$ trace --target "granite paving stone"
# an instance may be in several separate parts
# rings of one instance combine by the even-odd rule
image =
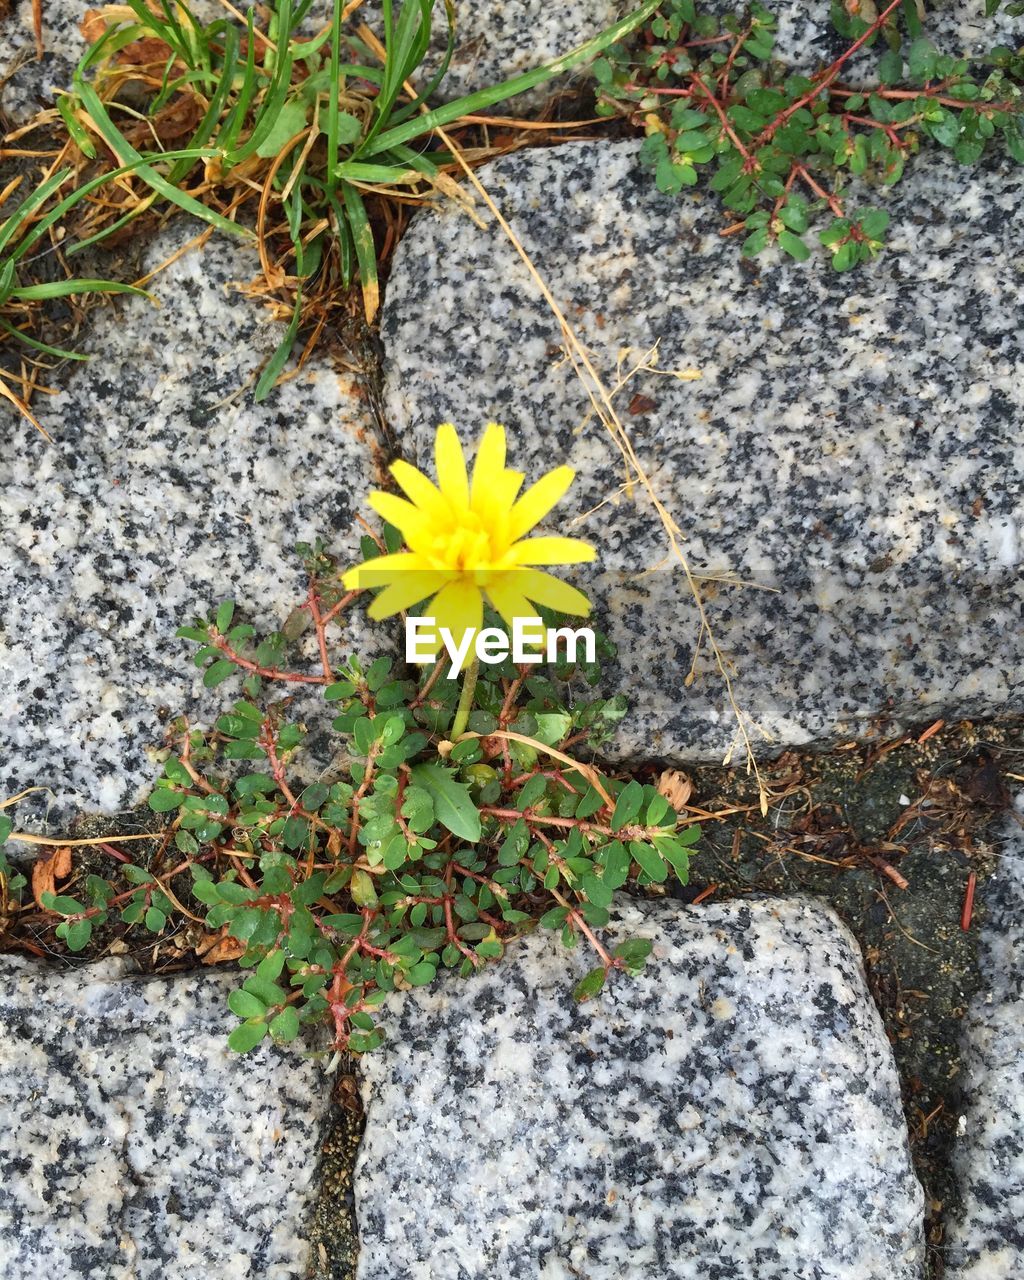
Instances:
[[[480,173],[609,384],[656,345],[660,373],[638,373],[616,399],[637,455],[678,526],[692,567],[708,579],[708,612],[744,711],[759,749],[871,736],[883,716],[891,727],[936,718],[1009,712],[1023,705],[1021,515],[1024,490],[1024,356],[1016,320],[1024,277],[1018,234],[1024,170],[1001,157],[968,171],[942,156],[921,156],[884,200],[892,212],[889,252],[856,273],[836,274],[822,255],[804,264],[742,259],[714,195],[662,196],[638,158],[638,142],[579,143],[502,158]],[[436,423],[450,419],[472,433],[496,417],[512,432],[514,465],[531,474],[564,458],[578,469],[577,482],[561,509],[567,530],[595,541],[604,575],[590,582],[600,616],[620,651],[618,683],[635,705],[611,751],[617,758],[719,759],[736,739],[736,721],[704,642],[693,687],[685,683],[701,629],[683,575],[669,562],[663,528],[641,487],[625,493],[623,461],[563,353],[559,327],[523,264],[493,220],[480,230],[453,207],[417,213],[397,252],[383,314],[387,406],[406,453],[425,464]],[[446,314],[444,326],[421,323],[426,308]],[[696,370],[695,381],[665,375]]]
[[[505,81],[572,51],[639,6],[640,0],[566,0],[555,5],[548,0],[455,0],[456,42],[448,72],[434,96],[437,101],[449,101]],[[538,109],[553,92],[582,85],[590,78],[586,68],[580,68],[566,76],[503,102],[494,109],[501,114],[528,114]],[[436,9],[431,53],[424,62],[418,83],[421,88],[437,70],[447,42],[447,29],[440,0]],[[380,0],[371,0],[364,10],[371,25],[379,25]]]
[[[626,0],[577,0],[556,4],[541,0],[455,0],[457,40],[447,75],[433,100],[448,101],[519,75],[570,51],[594,37],[638,5]],[[44,6],[43,59],[36,60],[31,0],[16,0],[8,19],[0,24],[0,73],[14,72],[0,90],[0,107],[12,122],[23,123],[42,108],[52,107],[55,95],[69,87],[74,67],[87,46],[79,28],[86,8],[69,0],[57,0]],[[565,77],[501,104],[500,113],[528,113],[539,109],[553,91],[578,86],[589,78],[585,67]],[[425,61],[419,82],[420,88],[434,75],[447,42],[443,0],[437,0],[432,51]],[[226,16],[216,0],[192,0],[192,9],[203,22]],[[380,0],[370,0],[353,18],[381,31]],[[315,11],[304,20],[300,30],[310,36],[322,27],[321,15]]]
[[[1015,1280],[1024,1273],[1024,1010],[1024,830],[1019,819],[1024,809],[1020,804],[1017,815],[1002,824],[994,839],[999,856],[998,873],[987,883],[980,905],[984,906],[979,943],[979,955],[988,989],[975,999],[963,1029],[964,1109],[954,1157],[963,1204],[947,1226],[946,1280]]]
[[[209,723],[240,690],[237,679],[205,691],[191,659],[196,647],[174,637],[177,628],[228,599],[264,634],[277,630],[306,595],[307,581],[294,545],[321,535],[345,564],[358,560],[359,527],[353,522],[376,466],[372,420],[355,382],[324,349],[261,405],[252,401],[254,379],[284,332],[263,306],[237,292],[259,269],[254,251],[217,238],[177,259],[152,285],[159,306],[139,297],[96,311],[80,346],[94,358],[50,375],[60,394],[38,398],[38,417],[54,439],[50,446],[8,407],[4,412],[11,444],[0,461],[0,552],[5,570],[0,588],[0,796],[38,785],[50,792],[32,797],[56,824],[80,810],[112,812],[135,804],[153,782],[168,720],[184,712],[197,724]],[[197,234],[196,224],[181,222],[160,234],[144,253],[143,271],[162,263]],[[293,702],[311,726],[331,719],[318,694],[310,693]],[[368,648],[358,624],[337,642]]]
[[[226,1010],[226,994],[238,984],[234,975],[205,973],[164,978],[133,978],[119,959],[69,971],[7,956],[0,958],[4,996],[0,1009],[0,1276],[14,1280],[302,1280],[308,1260],[306,1222],[330,1090],[318,1061],[265,1045],[242,1058],[228,1051],[225,1038],[238,1020]]]
[[[650,937],[655,949],[641,977],[614,981],[594,1001],[574,1005],[569,991],[593,961],[542,931],[517,944],[500,965],[466,982],[455,978],[388,1000],[386,1046],[363,1060],[367,1128],[354,1180],[362,1244],[358,1280],[571,1280],[731,1280],[740,1275],[766,1280],[917,1280],[922,1264],[922,1194],[911,1167],[894,1063],[852,938],[830,910],[807,900],[734,902],[701,909],[652,902],[621,906],[613,917],[615,936]]]
[[[994,15],[986,16],[984,4],[969,0],[926,0],[923,9],[922,35],[933,42],[940,51],[959,57],[983,55],[996,45],[1018,46],[1024,42],[1024,19],[1010,13],[1005,3]],[[833,6],[830,0],[771,0],[763,6],[776,17],[778,24],[774,49],[775,55],[794,70],[807,74],[813,74],[843,54],[854,38],[838,33],[832,19]],[[874,80],[879,56],[888,45],[876,40],[856,52],[845,65],[842,78],[851,82]],[[701,0],[697,11],[722,15],[744,11],[745,6],[737,0]],[[862,14],[869,15],[869,7],[861,0],[842,6],[848,10],[858,6]],[[907,48],[911,38],[904,23],[900,29]],[[879,14],[887,5],[871,0],[871,7]]]

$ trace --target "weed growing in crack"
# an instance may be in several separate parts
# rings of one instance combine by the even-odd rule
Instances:
[[[68,855],[48,878],[33,873],[33,895],[41,907],[61,919],[54,932],[71,951],[82,951],[112,918],[159,936],[179,915],[206,926],[205,946],[254,970],[228,1000],[241,1021],[228,1043],[243,1052],[266,1038],[291,1042],[305,1023],[330,1022],[335,1049],[366,1052],[382,1041],[374,1012],[391,990],[428,984],[442,967],[469,974],[500,957],[512,939],[537,927],[558,930],[567,948],[585,940],[598,961],[574,988],[579,1001],[597,995],[613,971],[638,972],[651,952],[649,940],[625,940],[610,948],[600,939],[616,890],[687,879],[690,848],[698,837],[664,790],[627,778],[611,779],[582,757],[605,745],[626,710],[625,699],[592,696],[611,646],[594,636],[594,652],[580,658],[542,599],[586,614],[590,602],[574,587],[524,564],[554,565],[592,558],[593,547],[564,537],[526,537],[565,493],[574,473],[557,467],[520,495],[525,476],[506,467],[504,430],[492,423],[482,437],[471,474],[453,426],[437,430],[437,484],[405,463],[395,462],[392,475],[417,504],[375,492],[374,505],[403,525],[363,539],[357,581],[380,591],[368,613],[389,616],[432,595],[431,611],[471,639],[485,621],[493,635],[536,613],[548,627],[547,666],[530,652],[475,660],[459,685],[443,653],[421,684],[395,668],[392,658],[332,660],[328,632],[360,594],[319,543],[299,547],[309,576],[308,596],[279,632],[260,637],[230,601],[178,634],[199,646],[194,659],[209,690],[238,680],[238,696],[207,732],[179,721],[149,808],[170,818],[155,855],[139,866],[109,842],[102,847],[119,860],[118,882],[92,873],[72,895]],[[306,726],[290,718],[290,699],[274,696],[298,685],[321,687],[344,743],[336,764],[300,781]],[[294,668],[288,651],[305,639],[314,665]],[[0,857],[0,888],[6,898],[20,890]],[[0,844],[13,835],[5,817]]]
[[[890,215],[882,208],[851,206],[849,191],[892,186],[902,178],[907,160],[929,141],[949,150],[959,164],[976,163],[989,144],[1000,139],[1011,156],[1024,164],[1024,53],[1000,46],[974,61],[940,52],[924,34],[915,5],[893,0],[868,24],[834,5],[834,24],[852,43],[831,65],[812,77],[795,74],[774,58],[775,18],[763,4],[751,3],[748,14],[719,18],[700,13],[696,0],[668,0],[645,28],[634,46],[615,45],[595,67],[600,85],[599,114],[624,114],[647,133],[642,152],[660,191],[673,195],[706,179],[737,220],[722,234],[743,234],[742,254],[752,257],[775,245],[799,262],[811,257],[805,234],[824,219],[817,236],[838,272],[871,260],[883,247]],[[849,85],[839,76],[857,50],[882,42],[877,84]]]

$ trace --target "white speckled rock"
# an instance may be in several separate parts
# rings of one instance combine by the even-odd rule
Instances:
[[[560,0],[554,4],[549,0],[455,0],[457,39],[446,77],[433,98],[438,101],[449,101],[520,75],[567,53],[595,37],[620,18],[639,7],[640,0]],[[500,104],[500,114],[531,112],[556,88],[566,88],[565,77]],[[425,60],[423,81],[436,71],[448,39],[442,0],[436,0],[434,25],[433,54]],[[379,0],[370,0],[364,10],[371,25],[377,25],[380,6]],[[571,77],[577,82],[588,74],[582,67]]]
[[[252,251],[216,239],[182,257],[152,284],[159,308],[140,297],[95,314],[82,346],[96,358],[50,375],[61,394],[38,400],[38,416],[55,441],[50,446],[8,407],[1,411],[10,442],[0,459],[0,665],[5,673],[0,685],[0,795],[12,795],[28,786],[49,786],[49,816],[57,822],[82,809],[110,812],[135,803],[157,775],[151,752],[162,745],[168,712],[208,724],[238,692],[238,680],[205,692],[190,659],[196,648],[174,637],[177,627],[229,598],[264,633],[274,630],[306,595],[306,578],[293,546],[321,535],[344,560],[358,559],[358,529],[353,519],[374,472],[373,430],[366,403],[325,351],[260,406],[252,403],[251,383],[284,331],[262,306],[232,290],[256,274]],[[151,267],[163,261],[197,229],[178,224],[147,248],[145,262]],[[296,704],[311,713],[326,708],[312,693]]]
[[[1024,169],[1002,161],[974,171],[924,157],[885,201],[893,213],[890,251],[865,270],[838,276],[820,255],[805,264],[743,261],[714,197],[662,197],[630,141],[532,150],[488,165],[481,174],[609,382],[624,347],[642,353],[658,343],[662,369],[698,369],[696,382],[643,374],[630,382],[617,401],[639,457],[684,534],[686,551],[696,572],[737,577],[779,592],[720,587],[708,602],[713,627],[733,670],[738,701],[778,746],[866,735],[879,714],[899,721],[1000,711],[1023,706],[1021,538],[1024,485],[1024,356],[1016,329],[1024,269],[1018,245]],[[735,721],[704,644],[697,684],[683,687],[700,627],[682,573],[666,568],[641,576],[666,556],[664,531],[644,495],[622,496],[622,459],[561,352],[558,326],[519,258],[495,225],[480,230],[452,206],[417,214],[396,255],[383,317],[388,406],[406,449],[425,459],[436,422],[451,420],[474,432],[495,416],[512,431],[514,465],[532,474],[564,457],[579,469],[562,519],[597,545],[605,573],[593,592],[621,654],[620,684],[635,705],[612,749],[617,757],[715,758],[734,740]],[[445,314],[445,325],[423,325],[425,309]]]
[[[986,913],[981,929],[980,956],[989,991],[975,999],[963,1031],[965,1109],[955,1159],[963,1202],[959,1215],[947,1225],[947,1280],[1016,1280],[1024,1274],[1024,999],[1024,831],[1012,820],[999,835],[1000,868],[983,895]]]
[[[4,997],[0,1010],[0,1274],[7,1280],[301,1280],[307,1272],[305,1221],[330,1092],[321,1067],[299,1055],[263,1046],[242,1058],[226,1049],[226,1037],[236,1020],[225,1008],[226,994],[237,984],[231,975],[195,974],[166,979],[128,978],[118,961],[64,972],[4,956],[0,960]]]
[[[941,51],[958,57],[981,55],[997,44],[1018,45],[1024,41],[1024,19],[1008,15],[1004,2],[1001,11],[991,17],[985,17],[983,0],[926,0],[926,12],[922,33]],[[831,20],[832,0],[770,0],[764,5],[778,20],[775,48],[776,55],[794,69],[809,75],[829,64],[844,52],[853,41],[837,32]],[[843,76],[851,82],[867,82],[875,73],[879,56],[886,46],[876,40],[872,45],[856,52],[846,65]],[[744,9],[739,0],[700,0],[698,11],[725,14]],[[875,9],[881,13],[889,0],[875,0]]]
[[[535,934],[488,972],[464,983],[454,978],[390,1001],[389,1041],[363,1062],[368,1125],[354,1179],[362,1245],[358,1280],[684,1280],[796,1280],[910,1280],[921,1275],[922,1193],[911,1168],[893,1061],[851,937],[830,911],[807,901],[754,901],[689,910],[673,903],[628,905],[618,912],[615,932],[654,939],[654,953],[640,978],[615,981],[595,1001],[575,1006],[569,990],[591,963],[586,954],[565,952],[552,934]]]
[[[639,0],[567,0],[554,5],[548,0],[456,0],[457,42],[447,75],[434,100],[447,101],[514,77],[575,49],[639,5]],[[0,88],[0,106],[12,120],[22,123],[43,107],[52,106],[55,94],[70,87],[72,70],[86,48],[79,27],[86,7],[71,0],[52,0],[44,6],[44,58],[36,62],[31,0],[18,0],[8,21],[0,25],[0,73],[14,69],[14,76]],[[443,0],[436,0],[434,51],[424,63],[425,80],[437,70],[447,39]],[[555,86],[546,85],[501,105],[502,114],[535,110]],[[191,6],[203,22],[226,16],[217,0],[191,0]],[[354,19],[380,29],[380,0],[370,0]],[[313,15],[302,24],[311,35],[321,25]],[[576,80],[588,74],[581,68]],[[566,88],[565,77],[556,86]]]

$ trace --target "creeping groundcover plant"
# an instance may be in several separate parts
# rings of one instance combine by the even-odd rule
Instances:
[[[493,423],[483,432],[470,473],[455,428],[442,425],[436,435],[436,483],[404,462],[391,471],[407,498],[376,492],[369,501],[386,521],[380,538],[363,538],[363,562],[343,574],[321,544],[300,546],[310,577],[309,595],[281,632],[260,638],[226,601],[211,619],[183,628],[208,687],[239,681],[235,702],[207,732],[176,722],[174,747],[149,804],[170,821],[147,865],[119,864],[117,882],[90,874],[76,896],[43,894],[44,905],[64,918],[56,930],[72,950],[85,950],[94,932],[121,921],[160,934],[178,913],[201,920],[222,954],[235,954],[248,973],[228,1002],[241,1021],[229,1037],[232,1049],[247,1051],[266,1037],[290,1042],[304,1024],[329,1022],[335,1048],[366,1052],[382,1042],[376,1009],[391,991],[430,983],[441,968],[467,975],[500,959],[506,946],[536,927],[558,931],[566,947],[588,946],[596,962],[574,989],[578,1000],[596,996],[613,970],[638,971],[650,954],[650,940],[603,937],[615,891],[686,879],[689,849],[697,834],[654,786],[603,776],[590,762],[626,711],[623,699],[593,696],[608,643],[598,640],[593,662],[559,650],[553,662],[473,662],[459,682],[437,643],[418,681],[385,656],[365,665],[355,657],[332,662],[326,630],[364,592],[377,592],[368,607],[371,618],[386,619],[423,601],[434,626],[462,637],[471,628],[513,628],[524,615],[556,628],[560,614],[586,615],[590,603],[581,592],[537,567],[590,561],[596,553],[584,541],[531,533],[568,491],[574,472],[559,466],[523,490],[524,475],[507,467],[505,432]],[[301,684],[321,686],[344,742],[334,772],[299,783],[305,726],[289,721],[287,693]],[[305,638],[317,666],[293,670],[286,653]]]

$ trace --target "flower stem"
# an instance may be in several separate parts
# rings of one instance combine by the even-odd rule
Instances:
[[[450,732],[450,737],[453,742],[457,741],[466,730],[470,713],[473,703],[479,670],[479,658],[475,657],[465,673],[459,701]]]

